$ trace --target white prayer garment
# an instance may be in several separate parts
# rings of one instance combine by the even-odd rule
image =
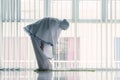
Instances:
[[[25,30],[31,37],[34,49],[36,56],[37,58],[38,56],[41,57],[40,55],[45,55],[46,59],[50,59],[53,58],[52,46],[55,46],[58,40],[60,34],[62,30],[66,30],[69,26],[69,24],[67,20],[66,19],[60,20],[56,18],[47,17],[42,19],[41,19],[34,23],[30,24],[23,28],[25,29]],[[39,68],[41,68],[42,64],[40,65],[39,65],[41,61],[38,60],[40,59],[37,59]],[[42,51],[41,49],[40,48],[41,44],[42,42],[44,46]],[[35,45],[38,43],[39,43],[39,45]],[[40,49],[41,51],[40,51],[36,49]],[[49,69],[47,66],[46,69]],[[37,46],[38,48],[35,47]]]

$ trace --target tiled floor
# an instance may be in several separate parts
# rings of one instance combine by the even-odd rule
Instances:
[[[37,73],[32,70],[28,70],[24,71],[0,71],[0,80],[120,80],[120,71],[97,71],[93,72],[87,71],[79,71],[77,72],[73,71],[69,72],[71,71],[60,71],[56,72],[58,71],[50,72],[41,72]]]

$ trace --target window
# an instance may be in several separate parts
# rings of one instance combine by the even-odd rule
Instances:
[[[20,2],[21,6],[21,20],[23,20],[28,21],[42,18],[44,15],[44,0],[21,0],[21,4]]]
[[[2,67],[25,67],[29,66],[31,68],[35,66],[36,66],[34,53],[32,45],[30,39],[29,39],[27,34],[24,32],[23,27],[45,16],[56,17],[61,19],[65,18],[69,20],[70,24],[70,28],[66,31],[62,31],[59,41],[58,41],[56,54],[54,60],[58,60],[61,64],[59,65],[64,65],[66,68],[66,64],[67,63],[63,64],[65,62],[69,62],[67,65],[69,67],[74,67],[75,64],[79,67],[84,68],[110,68],[114,67],[114,62],[119,62],[120,60],[120,43],[120,23],[119,25],[120,19],[120,8],[119,10],[120,4],[120,0],[0,0],[0,22],[1,20],[0,29],[0,43],[2,46],[0,49],[0,57],[2,61],[1,62]],[[60,67],[57,64],[60,64],[58,63],[54,66]],[[77,64],[80,62],[80,65]],[[61,66],[62,69],[64,67],[62,66]]]
[[[105,21],[109,22],[114,20],[117,19],[116,21],[120,21],[120,17],[119,13],[120,13],[119,5],[120,1],[118,0],[0,0],[0,5],[1,3],[2,7],[0,7],[1,12],[0,16],[2,17],[1,20],[2,21],[19,21],[32,21],[36,19],[39,19],[45,16],[48,16],[60,18],[65,18],[71,20],[69,21],[74,21],[74,20],[82,22],[96,22],[101,21],[105,22]]]
[[[102,9],[101,4],[101,0],[79,0],[79,19],[87,19],[92,20],[96,19],[94,20],[101,19],[101,7]]]
[[[8,22],[20,21],[20,15],[21,17],[20,10],[20,0],[0,0],[0,5],[3,7],[0,7],[0,17],[1,15],[0,21],[5,22],[5,21]]]
[[[115,41],[115,49],[116,47],[115,54],[115,59],[116,61],[120,61],[120,38],[116,38]]]
[[[51,16],[59,18],[63,18],[70,19],[72,18],[72,0],[52,0],[51,3],[51,10],[50,8],[51,14],[50,12]]]

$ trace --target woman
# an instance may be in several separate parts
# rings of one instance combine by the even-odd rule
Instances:
[[[67,20],[66,19],[60,20],[56,18],[47,17],[42,19],[41,19],[34,23],[26,26],[25,28],[24,26],[25,31],[30,35],[32,42],[36,57],[39,69],[40,70],[51,70],[52,68],[51,64],[49,60],[53,58],[52,47],[56,45],[58,38],[61,32],[61,30],[66,30],[69,26],[69,24]]]

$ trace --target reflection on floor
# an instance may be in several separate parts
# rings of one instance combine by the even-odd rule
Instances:
[[[49,71],[45,71],[43,72],[41,71],[37,73],[32,70],[17,71],[13,70],[15,71],[0,71],[0,80],[120,80],[120,71],[97,71],[93,72],[87,71],[77,71],[79,72],[71,71],[72,72],[68,71],[53,71],[55,72]]]

